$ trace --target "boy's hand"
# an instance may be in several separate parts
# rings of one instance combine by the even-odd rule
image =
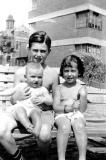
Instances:
[[[12,98],[14,102],[24,100],[30,98],[31,94],[30,87],[29,88],[26,84],[25,86],[24,83],[20,83],[17,87],[17,89],[13,96],[12,97]]]

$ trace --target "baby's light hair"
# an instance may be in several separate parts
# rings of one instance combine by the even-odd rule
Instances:
[[[43,69],[42,65],[38,62],[28,62],[26,66],[26,74],[30,69],[34,69],[43,70]]]

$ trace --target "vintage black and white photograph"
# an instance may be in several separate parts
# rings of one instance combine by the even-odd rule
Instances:
[[[106,0],[4,0],[0,2],[0,160],[106,160]]]

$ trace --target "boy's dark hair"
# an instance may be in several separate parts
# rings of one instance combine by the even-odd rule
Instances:
[[[45,43],[47,46],[49,51],[50,51],[51,45],[51,39],[47,34],[46,32],[42,31],[36,31],[38,32],[34,32],[29,38],[29,48],[31,48],[32,44],[36,42],[41,43]]]
[[[83,77],[84,71],[84,67],[83,63],[79,57],[75,55],[70,55],[66,56],[63,60],[61,64],[60,71],[60,76],[63,77],[63,71],[65,67],[72,67],[71,63],[72,61],[76,63],[77,64],[78,72],[78,74],[79,72],[78,77]]]

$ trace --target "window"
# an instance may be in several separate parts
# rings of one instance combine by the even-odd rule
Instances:
[[[11,56],[9,55],[7,55],[7,62],[10,62],[11,58]]]
[[[90,11],[91,10],[87,10],[85,11],[77,12],[76,15],[76,28],[92,28],[98,30],[102,30],[102,15],[96,12]]]
[[[34,8],[34,11],[37,7],[37,0],[32,0],[32,11]]]
[[[76,28],[82,28],[87,26],[88,12],[89,11],[82,11],[84,12],[80,12],[76,13]]]
[[[94,57],[95,58],[100,60],[101,58],[101,46],[97,45],[89,44],[75,44],[75,51],[83,54],[87,54]]]
[[[16,46],[15,47],[17,51],[19,49],[19,45],[17,40],[16,42]]]

